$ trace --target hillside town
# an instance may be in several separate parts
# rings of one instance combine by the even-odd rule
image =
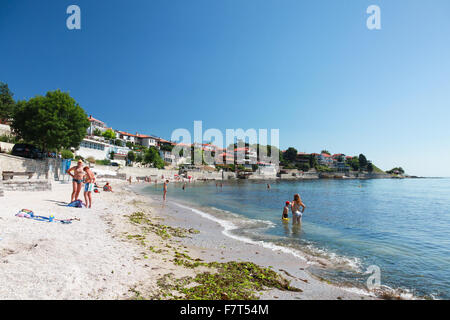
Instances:
[[[258,145],[250,145],[246,142],[242,148],[236,144],[223,149],[210,143],[195,143],[190,145],[173,142],[154,135],[150,135],[136,132],[131,133],[110,127],[103,121],[88,115],[89,126],[78,148],[71,148],[68,153],[76,160],[81,159],[92,164],[120,167],[153,167],[171,169],[208,170],[236,172],[238,178],[273,178],[277,177],[285,179],[326,177],[330,178],[361,177],[361,173],[384,175],[385,173],[376,167],[361,154],[359,157],[347,155],[341,153],[331,154],[326,150],[316,153],[297,152],[293,147],[280,151],[280,163],[263,162],[259,155]],[[214,160],[213,164],[194,165],[193,153],[195,149],[210,153]],[[13,141],[14,134],[7,120],[0,123],[0,134],[1,140]],[[175,145],[193,151],[176,157],[172,151]],[[145,159],[145,154],[150,150],[157,151],[156,159],[149,161]],[[14,145],[2,143],[1,148],[2,152],[11,152]],[[58,154],[49,152],[47,156],[69,158],[64,150]],[[160,165],[156,164],[159,159]]]

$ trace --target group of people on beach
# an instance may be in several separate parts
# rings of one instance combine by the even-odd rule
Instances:
[[[283,209],[282,218],[285,221],[289,219],[289,208],[291,209],[292,213],[293,224],[300,224],[303,213],[306,208],[305,204],[303,203],[299,194],[295,194],[292,202],[288,201],[287,200]]]
[[[90,170],[89,166],[85,166],[81,159],[77,161],[77,165],[67,170],[66,173],[72,177],[73,190],[71,195],[71,199],[70,203],[79,200],[79,196],[81,192],[84,183],[84,195],[85,203],[86,207],[91,208],[92,206],[92,192],[98,188],[96,181],[95,174]],[[112,188],[108,181],[103,188],[103,192],[104,191],[112,192]]]

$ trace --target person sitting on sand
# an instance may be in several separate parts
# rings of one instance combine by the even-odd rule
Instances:
[[[86,207],[91,208],[92,206],[92,192],[94,188],[95,180],[95,176],[88,166],[87,166],[83,169],[85,173],[85,188],[84,195],[86,206]]]
[[[72,177],[73,192],[72,193],[70,202],[77,200],[81,191],[83,180],[83,175],[84,177],[85,173],[83,170],[83,162],[80,158],[80,160],[78,160],[77,165],[67,170],[66,173]]]
[[[302,201],[300,195],[295,193],[293,202],[291,204],[291,208],[293,216],[293,224],[300,224],[301,222],[302,215],[306,207]],[[300,210],[300,207],[302,207],[302,210]]]
[[[283,209],[282,218],[283,219],[287,220],[289,215],[288,216],[289,211],[289,208],[291,204],[289,201],[286,201],[285,205]]]
[[[103,188],[104,191],[109,192],[113,192],[111,185],[110,186],[109,182],[106,182],[105,186]]]

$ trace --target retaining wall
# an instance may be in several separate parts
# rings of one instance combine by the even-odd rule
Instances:
[[[52,186],[50,181],[46,180],[5,180],[7,181],[3,181],[3,190],[6,191],[43,191],[52,190]]]

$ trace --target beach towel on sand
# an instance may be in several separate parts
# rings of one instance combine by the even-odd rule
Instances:
[[[67,207],[83,208],[83,205],[85,208],[85,204],[80,200],[76,200],[72,202],[67,205]]]
[[[73,220],[80,221],[80,219],[79,218],[65,219],[56,219],[52,216],[49,217],[41,216],[34,215],[33,211],[26,209],[21,209],[15,216],[19,217],[36,220],[38,221],[53,222],[59,222],[63,224],[71,224]]]

